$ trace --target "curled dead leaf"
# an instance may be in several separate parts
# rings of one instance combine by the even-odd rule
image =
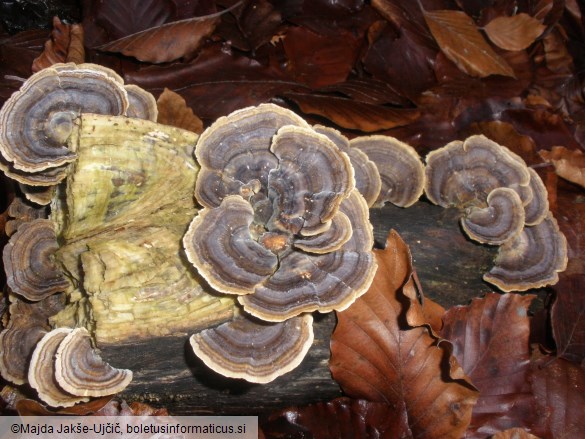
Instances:
[[[544,150],[539,151],[539,155],[547,162],[553,164],[556,172],[560,177],[584,187],[585,187],[585,154],[580,150],[570,150],[562,146],[555,146],[550,151]]]
[[[53,28],[50,39],[46,41],[43,52],[33,61],[32,68],[33,73],[57,63],[70,62],[83,63],[85,58],[85,53],[83,43],[83,29],[81,25],[77,24],[70,25],[62,22],[58,17],[53,17]]]
[[[157,122],[163,124],[185,129],[200,134],[203,130],[203,124],[200,118],[195,115],[192,109],[188,107],[184,98],[166,87],[157,100],[158,114]]]
[[[389,235],[385,251],[375,251],[379,267],[373,283],[369,290],[348,309],[338,313],[338,324],[332,336],[330,368],[334,378],[349,396],[377,402],[385,402],[394,408],[396,415],[405,423],[401,427],[415,437],[442,438],[460,438],[468,426],[477,395],[470,384],[443,377],[450,376],[448,351],[442,344],[437,347],[427,328],[423,327],[408,329],[403,320],[405,298],[401,290],[411,274],[407,247],[397,233],[393,231]]]
[[[98,47],[99,50],[110,52],[118,52],[127,56],[131,56],[143,62],[160,63],[169,62],[193,55],[201,45],[204,39],[212,33],[219,22],[222,12],[205,16],[176,21],[141,31],[108,43]]]
[[[491,41],[502,49],[515,51],[524,49],[530,46],[544,31],[547,27],[538,20],[525,13],[520,13],[513,16],[504,16],[498,17],[488,23],[484,28],[484,30]]]
[[[463,71],[473,77],[485,77],[491,75],[499,75],[515,77],[514,71],[504,59],[494,51],[482,36],[473,20],[468,15],[461,11],[449,10],[437,10],[433,11],[425,11],[424,16],[431,32],[443,53]]]
[[[326,118],[342,128],[359,130],[365,132],[372,132],[409,124],[419,117],[420,113],[417,109],[401,108],[395,108],[367,103],[345,98],[333,96],[301,93],[286,93],[283,95],[296,103],[304,113],[315,114]]]

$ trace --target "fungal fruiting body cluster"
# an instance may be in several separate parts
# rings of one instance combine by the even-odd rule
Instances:
[[[388,202],[408,208],[424,193],[432,203],[460,209],[462,230],[473,240],[500,247],[495,265],[484,278],[506,292],[555,283],[567,260],[566,242],[548,208],[545,189],[539,177],[514,153],[480,135],[457,141],[427,155],[426,166],[412,147],[388,136],[375,135],[349,140],[335,129],[311,125],[290,110],[270,104],[241,109],[214,122],[200,137],[188,131],[156,123],[157,111],[154,97],[140,88],[126,85],[114,71],[95,65],[59,64],[33,75],[0,109],[0,170],[18,182],[23,196],[10,205],[6,233],[11,237],[3,252],[9,301],[8,318],[0,335],[0,372],[9,382],[33,387],[44,402],[52,406],[69,406],[88,398],[122,391],[132,380],[132,371],[113,367],[99,357],[99,346],[168,335],[189,334],[192,350],[212,369],[227,376],[265,384],[298,366],[313,342],[313,313],[344,310],[369,288],[376,270],[369,210]]]
[[[201,135],[196,148],[196,156],[201,168],[197,181],[195,194],[198,201],[204,207],[193,220],[184,238],[184,245],[188,258],[214,289],[223,293],[236,295],[244,313],[236,320],[201,332],[190,338],[195,353],[214,369],[226,375],[256,382],[268,382],[300,363],[312,341],[312,320],[310,313],[314,311],[327,312],[344,309],[369,288],[377,265],[372,252],[373,233],[366,201],[355,188],[354,170],[348,156],[325,135],[320,134],[293,112],[270,104],[240,110],[218,120]]]
[[[444,207],[455,207],[461,209],[461,227],[472,240],[499,247],[494,266],[483,279],[504,291],[521,291],[553,284],[558,281],[558,273],[567,267],[567,243],[549,209],[546,189],[538,174],[513,152],[481,135],[468,137],[465,141],[455,141],[427,155],[425,193],[430,201]]]

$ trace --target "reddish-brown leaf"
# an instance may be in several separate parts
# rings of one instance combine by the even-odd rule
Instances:
[[[506,50],[522,50],[530,46],[544,31],[547,27],[538,20],[525,13],[520,13],[513,16],[502,16],[494,19],[484,26],[484,30],[491,41],[499,47]]]
[[[203,122],[194,114],[192,109],[187,106],[185,99],[178,94],[166,88],[157,100],[158,114],[157,122],[163,124],[169,125],[185,129],[200,134],[203,130]]]
[[[404,424],[404,420],[397,419],[400,414],[393,411],[391,407],[386,404],[353,399],[342,397],[329,402],[324,402],[302,407],[292,407],[273,414],[261,426],[266,438],[295,438],[310,437],[316,439],[327,439],[384,438],[391,439],[400,437],[400,426]]]
[[[522,427],[531,425],[531,400],[526,384],[530,361],[529,342],[530,323],[527,314],[527,308],[534,296],[522,296],[515,294],[504,294],[489,293],[483,299],[474,299],[470,305],[453,307],[447,311],[444,318],[445,325],[440,335],[453,343],[453,353],[460,363],[464,371],[480,391],[477,403],[474,408],[468,437],[482,437],[512,427]]]
[[[499,75],[515,77],[514,71],[504,59],[495,52],[485,40],[470,17],[462,11],[446,10],[424,11],[425,19],[434,37],[444,54],[463,71],[471,76],[484,77],[491,75]]]
[[[562,146],[554,146],[551,151],[543,150],[539,151],[540,156],[547,162],[553,164],[558,175],[563,178],[579,185],[585,188],[585,154],[580,150],[570,150]]]
[[[304,113],[319,115],[328,119],[340,127],[368,132],[372,132],[409,124],[418,118],[421,113],[416,109],[395,108],[371,104],[340,97],[323,95],[299,93],[285,93],[284,96],[295,102]]]
[[[433,86],[436,82],[433,66],[437,51],[436,46],[425,39],[421,40],[421,36],[408,28],[395,28],[382,21],[375,24],[370,28],[369,45],[362,58],[363,65],[376,79],[387,83],[394,89],[411,99],[415,99],[419,94]]]
[[[69,62],[84,63],[85,53],[83,42],[83,30],[82,26],[77,24],[71,25],[62,23],[58,17],[54,17],[53,22],[53,28],[50,39],[46,41],[43,52],[33,61],[32,67],[32,71],[36,72],[57,63]]]
[[[392,231],[389,235],[385,251],[376,251],[378,270],[370,290],[345,311],[338,313],[338,324],[332,336],[330,366],[333,376],[347,394],[353,397],[389,404],[406,423],[401,426],[403,435],[432,438],[460,438],[469,423],[472,408],[477,398],[477,393],[461,382],[442,378],[450,373],[448,365],[450,361],[444,347],[437,347],[427,328],[423,327],[408,329],[404,321],[405,298],[401,290],[411,275],[409,250],[396,232]]]
[[[205,38],[212,33],[219,22],[221,13],[217,13],[206,16],[193,18],[169,23],[132,34],[98,47],[101,51],[118,52],[144,62],[159,63],[170,62],[180,58],[192,56],[200,46]]]
[[[585,437],[585,371],[583,367],[563,359],[553,359],[545,356],[535,362],[530,380],[537,405],[538,422],[531,429],[536,435],[548,438],[580,438]]]
[[[585,273],[574,273],[562,275],[559,282],[555,287],[557,294],[551,312],[551,323],[553,334],[557,347],[557,355],[568,360],[580,363],[585,359]]]
[[[287,69],[295,80],[313,87],[322,87],[344,81],[353,67],[358,56],[361,42],[352,33],[345,31],[339,31],[335,36],[325,36],[317,34],[304,27],[297,27],[288,29],[283,41],[284,48],[287,59]]]

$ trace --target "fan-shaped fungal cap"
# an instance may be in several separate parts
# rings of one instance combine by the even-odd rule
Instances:
[[[155,122],[157,121],[158,113],[158,109],[156,100],[152,94],[138,86],[133,84],[124,85],[128,95],[129,106],[126,113],[128,117],[138,118],[148,120]]]
[[[342,202],[340,211],[346,215],[351,223],[353,232],[351,238],[336,251],[323,254],[314,254],[298,251],[287,252],[281,257],[278,270],[270,277],[257,287],[254,294],[238,297],[239,301],[247,312],[263,320],[272,321],[282,321],[305,312],[319,311],[323,313],[347,308],[351,304],[368,289],[373,279],[377,266],[371,250],[373,243],[373,231],[368,219],[368,206],[358,191],[354,190],[347,199]]]
[[[41,218],[46,218],[48,215],[47,208],[33,205],[22,198],[18,196],[16,196],[8,207],[7,212],[10,219],[6,224],[5,229],[6,234],[10,236],[15,232],[20,224]]]
[[[43,327],[33,324],[11,326],[0,333],[0,372],[3,378],[13,383],[18,385],[26,383],[29,360],[30,356],[39,340],[48,332]]]
[[[388,201],[400,207],[408,207],[415,203],[423,192],[425,180],[424,166],[417,152],[410,146],[390,136],[374,135],[355,138],[350,141],[350,147],[358,149],[365,153],[370,160],[374,162],[379,172],[381,180],[381,189],[378,197],[374,205],[381,206]]]
[[[28,374],[28,382],[37,392],[40,399],[49,405],[55,407],[59,406],[64,407],[69,407],[81,402],[85,402],[90,399],[86,397],[73,396],[64,391],[58,384],[55,377],[55,358],[57,350],[60,344],[69,333],[73,330],[69,328],[57,328],[46,334],[37,344],[31,357]]]
[[[7,161],[12,163],[15,169],[33,173],[63,165],[75,159],[75,154],[67,148],[65,144],[73,129],[77,116],[81,113],[114,114],[124,114],[128,105],[127,95],[118,75],[113,72],[107,73],[104,67],[95,68],[92,64],[84,64],[77,66],[73,64],[60,64],[42,70],[30,77],[19,90],[8,99],[0,111],[0,152]]]
[[[485,202],[489,193],[494,189],[500,187],[528,187],[530,180],[530,175],[526,166],[516,155],[511,153],[508,149],[490,140],[481,134],[467,138],[464,142],[454,141],[439,149],[430,152],[427,157],[425,192],[430,201],[444,207],[454,206],[463,207],[474,200]]]
[[[185,250],[190,261],[197,267],[199,272],[209,283],[214,288],[225,293],[248,294],[253,292],[257,284],[261,283],[276,270],[278,263],[276,255],[270,250],[253,239],[250,229],[254,216],[254,211],[248,202],[238,195],[232,195],[224,198],[220,206],[216,208],[203,208],[192,222],[183,240]]]
[[[84,328],[77,328],[70,332],[61,342],[55,355],[55,375],[58,385],[64,390],[70,394],[83,397],[87,396],[96,397],[108,395],[120,392],[132,381],[132,371],[124,369],[117,369],[104,362],[91,345],[90,333]]]
[[[335,143],[338,148],[349,156],[352,165],[354,169],[355,185],[358,190],[363,196],[370,207],[374,205],[381,191],[382,184],[379,172],[375,163],[369,159],[367,155],[359,149],[350,147],[350,141],[338,131],[332,128],[319,125],[316,125],[312,128],[317,132],[326,136]]]
[[[484,275],[484,279],[504,291],[522,291],[532,288],[537,288],[554,284],[558,281],[558,273],[566,268],[567,262],[567,245],[565,237],[560,231],[556,221],[550,212],[544,220],[536,226],[527,227],[515,238],[503,244],[500,248],[493,268]]]
[[[292,370],[300,364],[304,358],[313,341],[313,318],[309,313],[280,323],[269,323],[242,316],[231,322],[226,323],[214,328],[205,330],[191,337],[190,342],[194,352],[206,365],[215,371],[227,377],[244,379],[251,382],[260,383],[267,383]]]
[[[342,201],[354,189],[353,169],[347,155],[342,152],[326,137],[315,132],[311,129],[291,126],[285,126],[279,130],[273,140],[271,150],[278,159],[278,168],[270,171],[268,179],[268,194],[275,207],[274,215],[269,222],[269,229],[274,228],[295,234],[312,235],[322,232],[328,228],[330,221]]]
[[[481,243],[485,243],[495,245],[499,245],[518,235],[523,229],[525,221],[525,216],[524,207],[519,195],[513,189],[507,188],[495,188],[487,197],[487,207],[471,207],[467,208],[464,215],[461,219],[461,226],[469,237]]]
[[[66,290],[70,285],[68,280],[53,260],[53,254],[58,248],[57,240],[53,221],[46,219],[38,219],[20,225],[17,232],[12,235],[9,242],[3,249],[3,259],[8,285],[14,292],[32,301],[37,301],[55,293]]]
[[[255,182],[259,183],[258,188],[266,189],[269,171],[277,167],[277,159],[270,151],[272,138],[280,128],[286,125],[292,125],[309,128],[308,124],[300,117],[291,111],[272,104],[263,104],[257,107],[250,107],[239,110],[220,118],[201,134],[196,149],[196,157],[201,167],[196,186],[195,195],[200,204],[207,207],[217,207],[225,196],[241,194],[239,189]]]

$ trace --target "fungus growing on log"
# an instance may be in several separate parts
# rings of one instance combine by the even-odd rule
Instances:
[[[30,77],[19,90],[8,99],[0,111],[0,151],[4,161],[0,164],[0,168],[9,176],[22,183],[37,186],[49,186],[57,183],[66,177],[65,165],[75,160],[76,155],[74,150],[67,147],[66,143],[74,130],[75,120],[81,113],[112,114],[118,115],[125,114],[128,104],[127,94],[118,75],[108,69],[90,64],[59,64],[42,70]]]
[[[92,346],[89,332],[84,328],[76,328],[66,335],[59,345],[55,355],[55,377],[59,386],[70,394],[83,397],[88,396],[95,397],[113,394],[120,392],[131,382],[133,374],[130,370],[122,369],[117,369],[104,362]]]
[[[260,338],[302,321],[304,326],[310,325],[306,312],[326,312],[345,309],[370,287],[376,268],[372,252],[373,232],[369,219],[368,205],[355,187],[354,172],[350,159],[336,144],[342,141],[341,135],[321,129],[329,135],[320,134],[292,112],[274,105],[266,104],[237,111],[216,121],[201,135],[195,152],[201,167],[195,190],[196,199],[205,207],[193,220],[183,240],[188,258],[210,285],[222,293],[236,294],[244,311],[263,321],[280,323],[264,324],[249,318],[224,324],[222,331],[253,331]],[[197,334],[191,339],[195,353],[218,372],[259,382],[268,382],[300,363],[308,348],[308,342],[284,363],[274,360],[281,372],[270,371],[254,372],[252,366],[223,350],[219,343],[204,343],[205,337],[218,337],[216,330],[207,330],[206,335]],[[251,361],[265,361],[254,354]]]
[[[26,201],[21,197],[15,196],[8,208],[7,212],[9,219],[5,226],[5,231],[8,237],[15,233],[19,226],[24,223],[37,219],[43,218],[47,218],[48,214],[47,208],[43,206],[41,207],[37,206]]]
[[[128,96],[129,105],[126,114],[129,117],[149,120],[155,122],[157,121],[158,113],[158,109],[156,100],[152,94],[141,88],[133,84],[128,84],[124,86]]]
[[[367,155],[358,148],[352,148],[348,139],[336,129],[319,125],[314,125],[314,130],[321,134],[325,135],[336,144],[339,149],[347,154],[354,169],[355,185],[358,190],[363,196],[370,207],[374,205],[380,193],[382,184],[379,171],[375,163],[369,159]]]
[[[40,301],[31,303],[24,301],[9,293],[9,321],[5,328],[0,334],[0,373],[4,379],[18,385],[26,383],[29,361],[36,344],[50,329],[48,322],[49,317],[63,308],[64,300],[63,295],[54,295]]]
[[[207,329],[190,337],[190,343],[195,354],[209,367],[215,371],[227,377],[244,379],[250,382],[259,383],[267,383],[292,370],[300,364],[313,342],[313,318],[309,313],[278,323],[263,322],[243,315],[230,322],[225,323],[215,328]]]
[[[36,219],[29,222],[22,223],[3,249],[3,261],[8,285],[14,293],[18,294],[32,301],[39,301],[55,293],[65,291],[71,284],[54,260],[54,255],[58,246],[54,223],[47,219]]]
[[[375,163],[381,179],[381,188],[378,196],[373,206],[382,207],[387,201],[400,207],[408,207],[417,202],[424,190],[425,178],[424,166],[416,150],[410,146],[390,136],[373,135],[360,137],[350,140],[350,147],[358,149],[365,153],[369,159]]]
[[[568,262],[566,238],[560,231],[556,221],[550,212],[544,220],[535,226],[525,227],[522,232],[513,239],[506,242],[499,248],[494,267],[484,275],[484,279],[504,291],[522,291],[532,288],[537,288],[558,283],[558,273],[565,270]]]
[[[537,173],[528,167],[521,158],[506,148],[480,135],[470,137],[464,141],[455,141],[428,154],[426,171],[427,177],[425,192],[430,201],[445,207],[456,207],[462,211],[461,224],[463,229],[470,238],[483,243],[500,246],[493,268],[484,275],[484,280],[493,284],[504,291],[524,290],[555,284],[558,280],[558,272],[565,269],[567,262],[567,250],[566,241],[548,208],[546,188]]]
[[[81,402],[85,402],[89,401],[89,397],[81,397],[72,395],[64,391],[57,382],[55,375],[55,357],[60,344],[69,333],[73,330],[69,328],[57,328],[48,333],[37,343],[34,351],[31,357],[28,373],[28,381],[32,388],[36,390],[41,400],[53,407],[69,407]]]
[[[486,201],[488,207],[478,207],[472,206],[467,208],[461,220],[462,228],[469,237],[481,243],[485,243],[495,245],[499,245],[518,235],[523,228],[525,223],[525,214],[523,205],[519,195],[512,189],[503,187],[492,190],[488,195]]]
[[[220,205],[203,209],[192,222],[184,238],[184,245],[190,261],[215,289],[223,293],[238,294],[245,311],[265,321],[283,321],[300,314],[317,310],[323,312],[345,308],[367,289],[372,280],[376,265],[371,252],[373,240],[366,203],[354,188],[353,170],[347,156],[326,137],[305,126],[277,125],[297,120],[295,115],[272,104],[238,111],[220,120],[203,133],[197,147],[197,156],[201,157],[203,181],[197,180],[196,197],[201,197],[200,185],[207,184],[209,175],[221,176],[224,181],[237,181],[244,184],[232,185],[230,194],[227,184],[222,186]],[[221,131],[231,143],[225,160],[209,151],[221,152],[225,142],[214,134]],[[349,250],[344,247],[351,240],[353,227],[362,231],[354,236],[363,242]],[[235,177],[234,169],[243,169],[244,157],[247,161],[246,170],[251,172],[243,178]],[[245,184],[257,183],[248,199],[241,195]],[[210,171],[202,164],[213,160],[215,167],[222,163],[227,168]],[[341,207],[351,198],[355,210]],[[254,118],[261,125],[256,133],[252,128]],[[246,142],[248,138],[254,139],[250,147]],[[241,120],[247,121],[242,133]],[[201,204],[208,201],[205,193]],[[261,164],[254,162],[257,156]]]

